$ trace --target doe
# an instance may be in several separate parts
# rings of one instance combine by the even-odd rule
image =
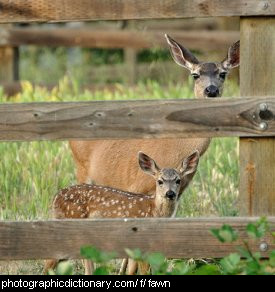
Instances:
[[[61,190],[56,196],[53,202],[53,214],[55,219],[78,218],[123,218],[128,217],[132,218],[153,217],[170,217],[175,214],[179,201],[180,193],[183,187],[188,185],[192,177],[189,175],[196,172],[197,167],[199,160],[199,153],[197,150],[183,160],[178,168],[159,168],[155,161],[144,153],[139,152],[138,159],[140,168],[146,173],[154,177],[156,184],[156,191],[155,195],[149,195],[132,193],[109,187],[89,184],[75,185]],[[47,260],[45,266],[44,272],[46,273],[50,268],[54,268],[59,260]],[[93,266],[90,261],[84,260],[85,266],[85,274],[91,274],[93,270]],[[132,264],[132,270],[128,273],[133,274],[138,266]],[[124,260],[125,265],[127,261]]]

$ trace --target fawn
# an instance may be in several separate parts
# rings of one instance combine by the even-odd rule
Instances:
[[[137,194],[107,187],[89,184],[76,185],[61,190],[56,196],[53,202],[53,208],[54,218],[58,219],[73,218],[119,218],[128,217],[132,218],[153,217],[170,217],[175,214],[179,201],[180,192],[183,186],[188,185],[190,177],[189,174],[195,173],[199,160],[199,153],[197,150],[183,160],[178,169],[170,168],[159,168],[155,161],[144,153],[139,152],[138,159],[140,168],[147,174],[153,176],[156,182],[156,194],[152,196],[151,195]],[[58,261],[56,260],[47,260],[45,266],[45,273],[51,268],[55,267]],[[84,260],[85,266],[85,274],[91,274],[93,267],[90,261]],[[132,264],[132,270],[138,266]],[[129,271],[131,275],[134,271]]]

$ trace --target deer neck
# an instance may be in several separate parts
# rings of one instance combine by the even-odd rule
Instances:
[[[158,196],[156,196],[154,201],[153,212],[153,217],[170,217],[173,215],[176,208],[176,200],[171,201],[171,200]]]

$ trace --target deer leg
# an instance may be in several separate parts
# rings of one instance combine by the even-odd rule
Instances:
[[[55,269],[55,268],[59,262],[61,260],[51,259],[50,260],[46,260],[44,266],[43,274],[47,275],[49,270],[51,269]]]
[[[138,270],[140,275],[148,275],[150,272],[150,265],[148,263],[142,262],[138,262]]]
[[[84,262],[85,274],[86,275],[92,275],[94,271],[94,265],[92,261],[90,260],[84,259],[83,262]]]
[[[124,258],[122,261],[122,263],[119,271],[119,275],[124,275],[126,272],[127,267],[128,263],[128,258]]]
[[[76,174],[77,181],[79,184],[86,183],[90,183],[91,180],[88,175],[86,168],[80,164],[81,163],[76,162],[76,169],[77,167]]]
[[[129,259],[128,262],[127,273],[128,275],[132,275],[136,274],[138,266],[137,262],[132,259]]]

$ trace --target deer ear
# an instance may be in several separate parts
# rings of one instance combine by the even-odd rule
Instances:
[[[238,41],[232,45],[229,49],[228,52],[227,57],[222,63],[223,67],[228,70],[229,70],[238,66],[239,66],[240,62],[240,41]]]
[[[191,155],[184,159],[180,168],[180,173],[184,176],[191,174],[193,174],[197,169],[197,168],[199,161],[200,155],[198,150],[197,150],[191,154]]]
[[[144,172],[151,175],[155,177],[160,170],[159,168],[153,159],[148,156],[142,152],[139,152],[138,155],[138,159],[140,167]]]
[[[171,54],[174,60],[177,64],[186,68],[189,70],[192,70],[194,64],[199,64],[199,62],[193,54],[187,49],[182,46],[165,33],[165,36],[169,46]]]

